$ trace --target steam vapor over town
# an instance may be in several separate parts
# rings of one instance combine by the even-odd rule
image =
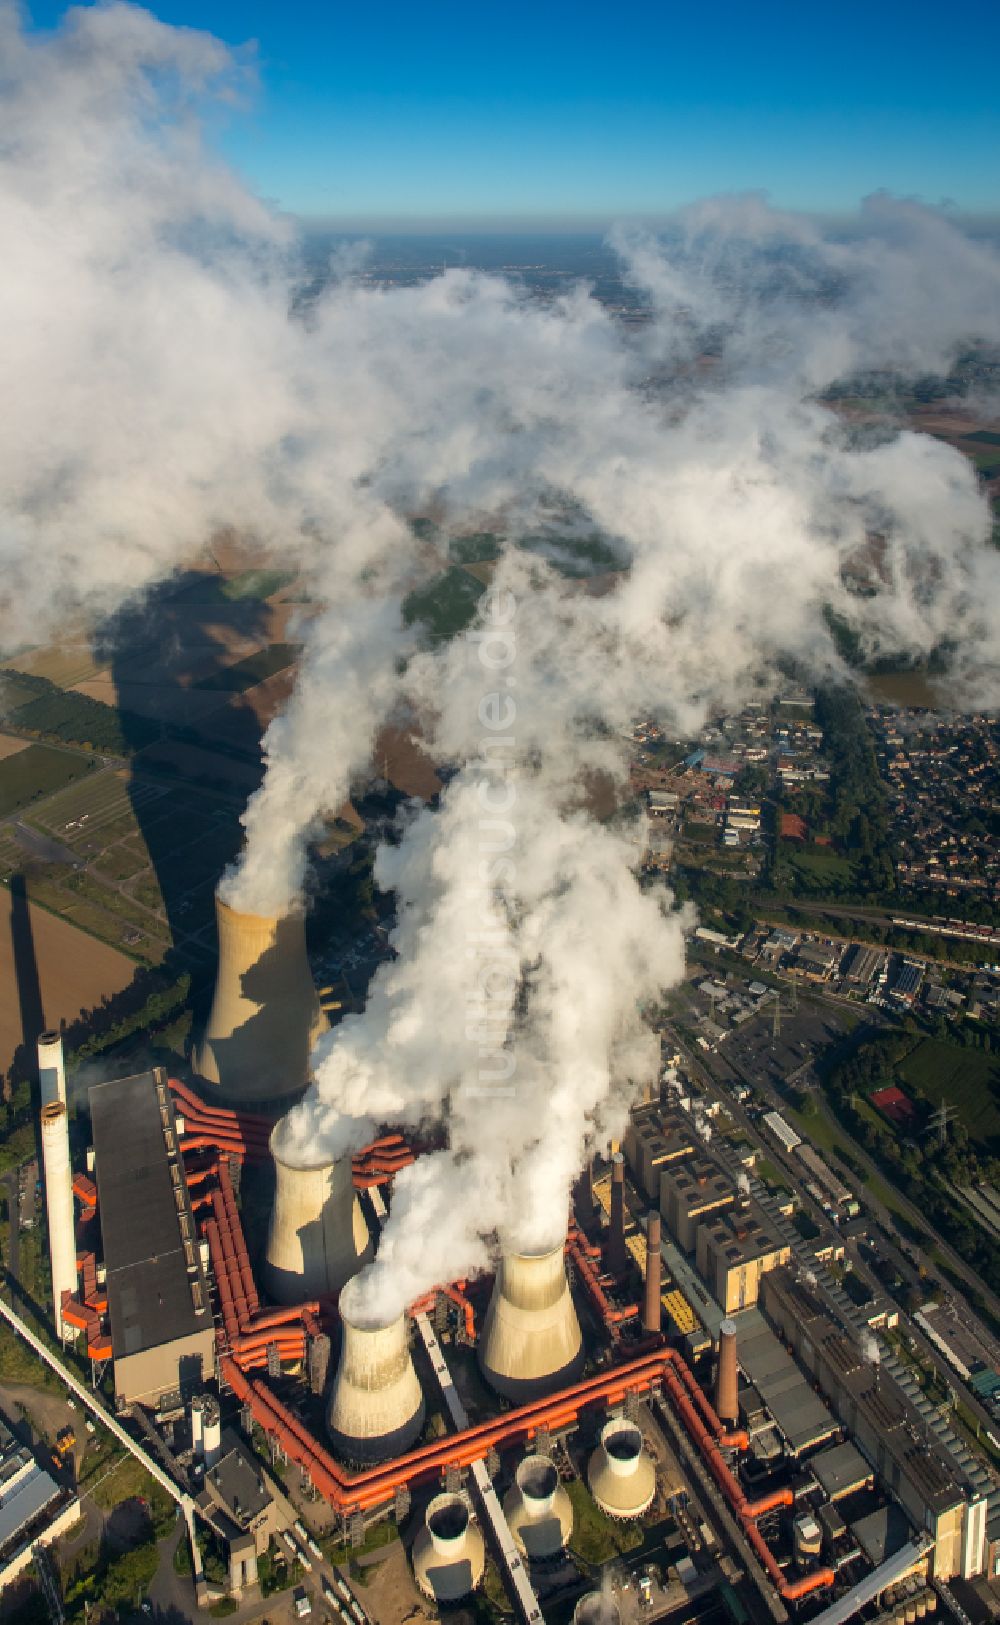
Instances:
[[[979,209],[923,203],[888,172],[858,206],[791,206],[725,180],[570,230],[554,207],[521,224],[379,227],[292,206],[256,179],[305,28],[262,9],[260,49],[114,1],[37,17],[1,10],[0,861],[3,1097],[0,1132],[0,1620],[256,1620],[768,1624],[981,1625],[1000,1609],[1000,228]],[[349,156],[330,152],[330,197],[352,196]],[[226,131],[260,117],[255,160]]]

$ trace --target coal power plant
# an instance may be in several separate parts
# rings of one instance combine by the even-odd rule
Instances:
[[[532,1252],[491,1236],[492,1271],[435,1283],[409,1304],[380,1291],[394,1258],[382,1235],[412,1211],[404,1186],[446,1142],[446,1123],[430,1123],[413,1139],[398,1123],[369,1121],[370,1142],[328,1155],[317,1115],[296,1115],[326,1018],[311,977],[301,913],[270,920],[219,904],[219,963],[211,1009],[187,1078],[152,1069],[88,1086],[87,1110],[70,1123],[62,1040],[53,1032],[38,1040],[39,1113],[55,1330],[108,1386],[120,1414],[156,1433],[227,1570],[230,1596],[248,1597],[274,1544],[318,1584],[326,1561],[319,1534],[349,1552],[390,1546],[418,1605],[448,1607],[499,1580],[523,1619],[544,1618],[551,1597],[567,1617],[612,1617],[630,1596],[657,1618],[734,1586],[749,1616],[783,1625],[808,1598],[819,1613],[877,1577],[925,1589],[986,1561],[988,1507],[973,1479],[950,1485],[932,1453],[913,1454],[905,1398],[844,1328],[825,1323],[752,1204],[745,1172],[727,1170],[689,1107],[635,1107],[621,1143],[587,1149],[560,1242]],[[880,1552],[881,1532],[898,1503],[912,1538]],[[595,1601],[588,1592],[606,1565],[579,1556],[604,1541],[608,1580]],[[788,1351],[807,1322],[810,1330],[805,1373]],[[878,1449],[892,1452],[894,1484],[880,1489]],[[352,1621],[354,1593],[329,1582]],[[668,1558],[647,1555],[668,1531]],[[439,1237],[414,1235],[417,1254]]]

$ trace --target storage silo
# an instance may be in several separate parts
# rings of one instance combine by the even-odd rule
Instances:
[[[285,1144],[287,1137],[282,1119],[272,1132],[270,1144],[274,1160],[276,1184],[262,1274],[263,1287],[278,1303],[291,1303],[338,1293],[372,1256],[371,1240],[353,1185],[351,1156],[313,1166],[304,1166]]]
[[[312,979],[307,956],[303,914],[296,912],[277,917],[240,913],[216,896],[219,960],[213,1001],[205,1031],[194,1057],[195,1068],[229,1102],[250,1103],[291,1097],[308,1084],[310,1051],[327,1026]]]
[[[485,1549],[482,1533],[471,1519],[468,1504],[464,1496],[458,1493],[444,1493],[435,1497],[428,1505],[425,1524],[413,1542],[412,1559],[415,1579],[424,1595],[439,1603],[454,1603],[469,1594],[481,1581],[485,1566]]]
[[[599,1445],[588,1463],[588,1483],[595,1502],[606,1515],[620,1519],[633,1519],[642,1515],[652,1503],[656,1492],[656,1474],[654,1462],[644,1448],[642,1433],[638,1426],[623,1418],[614,1418],[602,1428]]]
[[[42,1106],[40,1117],[41,1139],[54,1319],[57,1336],[62,1340],[65,1333],[62,1307],[63,1293],[75,1294],[77,1283],[75,1224],[67,1108],[60,1100],[54,1100]]]
[[[424,1400],[409,1349],[407,1323],[404,1314],[385,1324],[365,1323],[347,1290],[341,1297],[342,1345],[327,1416],[327,1430],[335,1452],[346,1461],[363,1465],[384,1461],[409,1449],[420,1435],[425,1415]]]
[[[204,1463],[207,1471],[217,1463],[221,1454],[221,1413],[219,1404],[213,1395],[204,1395],[202,1413],[202,1434]]]
[[[568,1492],[560,1483],[557,1468],[551,1459],[542,1455],[531,1455],[524,1458],[516,1470],[515,1482],[504,1498],[503,1511],[512,1535],[523,1556],[535,1560],[555,1557],[567,1544],[573,1529],[573,1508]]]
[[[581,1330],[567,1280],[563,1245],[542,1252],[506,1254],[502,1256],[478,1349],[480,1367],[487,1382],[499,1393],[517,1403],[526,1403],[574,1380],[582,1372],[584,1354]]]

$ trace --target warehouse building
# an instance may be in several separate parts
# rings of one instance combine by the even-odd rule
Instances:
[[[36,1546],[53,1539],[80,1518],[78,1496],[61,1488],[49,1473],[39,1466],[32,1451],[20,1443],[6,1423],[0,1420],[0,1591],[6,1588],[30,1565]]]
[[[158,1070],[93,1086],[89,1092],[101,1228],[107,1281],[116,1400],[120,1409],[136,1402],[153,1408],[166,1396],[192,1391],[214,1372],[214,1326],[176,1134],[174,1112],[165,1072]]]
[[[754,1405],[756,1429],[761,1425],[755,1406],[761,1401],[783,1438],[789,1454],[798,1456],[835,1437],[839,1431],[838,1423],[766,1322],[758,1307],[737,1316],[739,1361],[752,1386],[740,1402],[747,1406]]]

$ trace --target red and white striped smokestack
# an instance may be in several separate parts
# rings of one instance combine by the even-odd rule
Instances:
[[[734,1320],[726,1318],[720,1326],[716,1388],[715,1409],[721,1420],[728,1424],[734,1424],[739,1420],[738,1389],[739,1385],[737,1351],[737,1329]]]
[[[648,1216],[646,1235],[646,1261],[643,1329],[647,1334],[658,1335],[661,1329],[661,1217],[659,1212],[654,1210]]]
[[[612,1174],[609,1235],[607,1249],[607,1263],[609,1271],[616,1276],[624,1275],[627,1265],[627,1252],[625,1243],[624,1158],[619,1150],[612,1155]]]

